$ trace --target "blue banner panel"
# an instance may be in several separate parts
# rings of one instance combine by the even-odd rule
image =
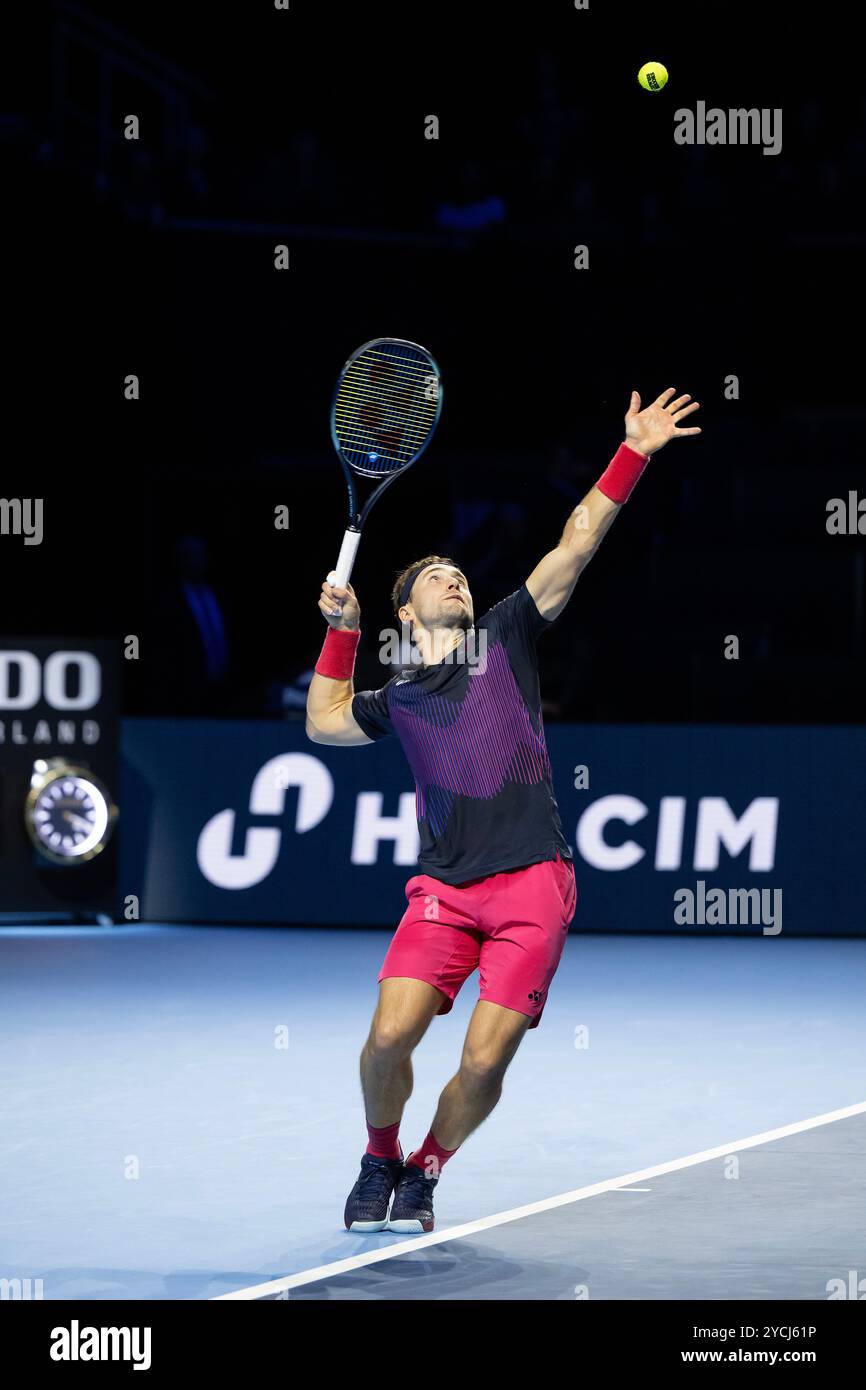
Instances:
[[[866,935],[866,728],[562,725],[546,730],[563,828],[574,853],[579,894],[572,930],[822,935]],[[121,896],[137,894],[143,919],[166,921],[396,925],[405,907],[404,885],[416,870],[415,784],[395,739],[347,749],[310,744],[299,722],[124,720],[123,729]]]

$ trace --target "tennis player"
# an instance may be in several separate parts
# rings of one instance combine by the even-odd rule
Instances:
[[[434,1227],[433,1192],[444,1166],[500,1099],[504,1075],[526,1031],[539,1025],[575,909],[577,892],[572,857],[561,827],[541,717],[536,642],[564,609],[580,576],[655,452],[673,438],[701,433],[679,425],[699,404],[669,388],[644,410],[635,391],[625,418],[625,439],[599,480],[568,519],[560,540],[517,590],[476,621],[467,578],[450,558],[430,554],[399,574],[392,595],[396,616],[410,628],[422,662],[416,671],[392,677],[380,690],[355,693],[352,680],[361,613],[353,588],[323,584],[318,604],[330,627],[309,689],[306,732],[312,741],[328,745],[364,744],[393,734],[399,739],[414,775],[420,847],[417,872],[406,884],[407,907],[379,971],[379,998],[360,1063],[369,1144],[345,1208],[345,1226],[353,1231],[429,1232]],[[413,1087],[412,1054],[435,1015],[448,1013],[464,981],[478,968],[480,987],[457,1073],[444,1087],[428,1134],[406,1159],[398,1138],[402,1112]]]

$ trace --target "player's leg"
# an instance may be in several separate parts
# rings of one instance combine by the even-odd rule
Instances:
[[[459,1071],[444,1090],[431,1129],[437,1147],[451,1154],[491,1112],[501,1095],[505,1072],[527,1030],[538,1025],[565,943],[576,900],[573,865],[558,858],[490,878],[484,920],[485,936],[479,952],[480,998],[469,1024]]]
[[[412,1053],[443,1003],[442,993],[428,982],[412,978],[391,977],[380,981],[380,997],[360,1059],[360,1070],[368,1137],[367,1149],[362,1157],[360,1174],[348,1198],[343,1216],[347,1230],[364,1233],[382,1230],[387,1226],[389,1202],[403,1167],[403,1157],[398,1138],[401,1115],[412,1088]]]
[[[387,1224],[388,1204],[403,1169],[403,1156],[398,1137],[401,1113],[412,1088],[412,1053],[436,1014],[448,1012],[463,982],[477,965],[481,940],[464,909],[449,906],[448,890],[429,876],[417,875],[407,883],[408,907],[390,945],[379,975],[380,998],[361,1057],[361,1078],[369,1141],[361,1162],[361,1172],[347,1202],[344,1219],[348,1230],[379,1231]]]
[[[479,1000],[470,1021],[458,1071],[442,1092],[431,1129],[437,1145],[447,1153],[453,1153],[493,1110],[501,1096],[505,1073],[532,1021],[530,1016],[485,1000]]]
[[[420,1145],[408,1157],[396,1191],[389,1221],[389,1230],[405,1233],[425,1232],[434,1229],[432,1194],[444,1164],[491,1112],[501,1096],[505,1073],[532,1021],[531,1016],[479,999],[468,1027],[459,1069],[441,1094],[431,1128]]]
[[[368,1127],[377,1130],[398,1125],[406,1102],[412,1090],[413,1078],[411,1056],[443,1002],[442,991],[420,979],[391,977],[381,980],[379,1000],[360,1059],[361,1083]],[[397,1153],[380,1146],[382,1156],[397,1157]],[[371,1135],[371,1146],[376,1136]]]
[[[394,1136],[376,1136],[375,1152],[397,1158],[396,1129],[412,1086],[411,1055],[436,1013],[448,1013],[461,986],[477,966],[482,942],[481,934],[472,928],[472,904],[466,902],[466,895],[426,875],[417,875],[406,884],[408,907],[389,946],[379,975],[380,999],[361,1058],[361,1079],[368,1125],[377,1129],[394,1127]]]
[[[479,955],[480,999],[471,1020],[458,1073],[444,1089],[430,1130],[420,1146],[408,1156],[395,1196],[388,1228],[408,1232],[433,1230],[432,1195],[443,1165],[499,1102],[505,1072],[527,1030],[538,1026],[575,910],[576,888],[572,863],[556,859],[484,879],[483,939]]]

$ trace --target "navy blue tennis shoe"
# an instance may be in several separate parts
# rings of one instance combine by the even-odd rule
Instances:
[[[359,1176],[347,1200],[344,1215],[346,1229],[354,1232],[367,1233],[385,1230],[388,1225],[388,1209],[392,1194],[401,1176],[404,1162],[402,1158],[394,1160],[364,1152]]]
[[[404,1166],[397,1183],[388,1226],[388,1230],[399,1233],[427,1233],[434,1229],[433,1192],[439,1179],[427,1177],[423,1169],[412,1163]]]

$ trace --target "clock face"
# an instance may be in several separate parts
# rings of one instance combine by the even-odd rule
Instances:
[[[38,848],[50,858],[66,862],[79,862],[89,859],[103,847],[110,820],[110,809],[104,792],[91,780],[79,773],[68,772],[54,777],[44,783],[29,808],[29,831]]]

